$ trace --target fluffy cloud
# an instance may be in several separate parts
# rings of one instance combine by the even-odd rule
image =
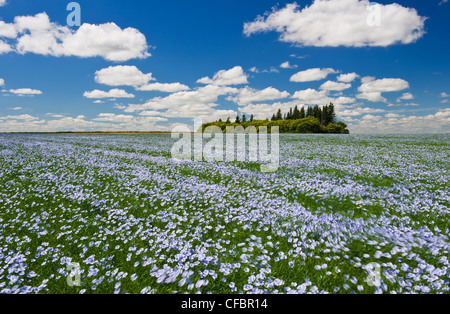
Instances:
[[[331,47],[345,46],[350,47],[380,46],[384,47],[398,43],[405,44],[413,43],[424,35],[424,25],[426,18],[419,16],[415,9],[406,8],[396,3],[387,5],[378,4],[374,7],[369,0],[315,0],[312,4],[300,10],[298,3],[289,4],[284,8],[280,9],[274,8],[272,12],[268,12],[263,16],[258,16],[254,22],[244,23],[244,33],[248,36],[256,33],[274,31],[280,33],[280,41],[297,44],[302,46]],[[380,23],[374,28],[371,17],[379,13]]]
[[[371,120],[367,118],[363,120],[359,120],[352,122],[349,126],[350,132],[356,134],[384,133],[388,134],[397,133],[413,134],[420,133],[446,133],[450,132],[450,108],[440,110],[434,114],[423,116],[408,116],[406,117],[402,116],[396,117],[391,114],[387,114],[384,119]]]
[[[6,3],[6,0],[0,0],[0,7],[6,5],[7,1]]]
[[[128,94],[125,90],[117,89],[112,89],[108,92],[104,91],[96,90],[89,92],[85,92],[83,95],[84,97],[92,99],[111,98],[132,98],[136,97],[132,94]]]
[[[326,82],[320,86],[321,91],[322,90],[333,91],[340,91],[351,88],[351,84],[341,83],[330,81],[328,81]]]
[[[384,78],[384,79],[365,81],[357,90],[361,93],[355,96],[360,99],[364,99],[368,100],[372,102],[387,102],[386,98],[383,97],[381,93],[386,92],[395,92],[404,90],[409,88],[409,83],[402,79]]]
[[[239,111],[245,114],[249,115],[253,114],[255,119],[263,120],[270,117],[280,109],[284,113],[289,111],[290,109],[295,107],[296,105],[300,108],[304,105],[298,101],[293,101],[291,102],[285,102],[283,103],[279,102],[272,104],[250,104],[246,106],[239,109]]]
[[[290,65],[289,61],[287,61],[283,63],[279,66],[282,68],[287,69],[294,69],[298,67],[297,65]]]
[[[332,100],[331,98],[327,96],[326,91],[318,91],[314,89],[308,89],[306,90],[296,91],[292,97],[297,99],[301,102],[305,104],[312,105],[324,105],[329,103],[333,101]]]
[[[148,84],[137,88],[137,90],[142,91],[155,91],[171,93],[182,91],[190,90],[191,89],[187,86],[183,84],[179,83],[151,83],[153,84]]]
[[[362,84],[358,89],[358,91],[363,92],[369,93],[376,92],[392,92],[401,91],[409,88],[409,84],[406,80],[400,79],[385,78],[383,79],[376,80],[366,83]]]
[[[160,122],[167,121],[167,119],[166,118],[158,117],[136,117],[132,115],[117,114],[109,113],[100,113],[97,118],[93,119],[93,121],[107,122],[120,123],[134,123],[139,124],[145,122]]]
[[[0,78],[0,86],[4,86],[5,82],[4,80]]]
[[[208,77],[205,77],[198,80],[197,83],[206,84],[216,85],[220,86],[235,85],[248,84],[247,76],[244,72],[241,66],[237,66],[229,70],[222,70],[218,72],[214,75],[212,79]]]
[[[358,94],[355,96],[359,99],[364,99],[373,102],[387,102],[387,99],[382,96],[381,93],[382,92],[364,92],[359,94]]]
[[[171,94],[166,97],[156,97],[143,104],[131,104],[124,110],[127,112],[131,112],[147,110],[158,110],[176,108],[181,108],[179,106],[205,104],[203,105],[213,104],[217,101],[219,96],[238,93],[240,89],[226,86],[208,85],[192,91],[184,91]]]
[[[377,109],[366,107],[354,107],[349,109],[337,110],[337,115],[344,120],[349,117],[353,117],[377,113],[383,113],[386,111],[383,109]]]
[[[291,76],[290,81],[293,82],[303,82],[316,81],[324,79],[330,74],[335,73],[337,73],[337,71],[331,68],[326,68],[322,69],[318,68],[314,68],[303,71],[301,71]]]
[[[46,13],[41,13],[34,16],[22,16],[16,17],[13,24],[9,24],[2,22],[0,25],[0,38],[9,38],[15,39],[15,43],[10,44],[19,54],[32,53],[43,55],[59,56],[75,56],[84,58],[91,57],[102,57],[109,61],[126,61],[132,59],[138,58],[142,59],[150,56],[147,50],[149,49],[145,36],[136,29],[132,28],[122,29],[114,23],[110,23],[95,25],[86,23],[80,26],[76,31],[66,26],[62,26],[52,22]]]
[[[441,98],[446,98],[450,97],[450,95],[444,92],[443,91],[440,95]]]
[[[26,88],[22,88],[20,89],[10,89],[9,92],[16,95],[21,96],[28,96],[41,95],[43,94],[42,91],[34,89]]]
[[[241,106],[244,106],[250,103],[254,102],[258,102],[286,98],[290,96],[289,92],[284,91],[282,92],[272,87],[269,87],[263,90],[258,90],[248,87],[239,90],[239,93],[235,96],[231,96],[226,99],[232,101],[233,101]]]
[[[8,44],[1,40],[0,41],[0,54],[9,53],[7,52],[13,51],[12,47]]]
[[[95,73],[95,81],[100,84],[111,86],[139,86],[144,85],[153,80],[156,79],[152,77],[152,73],[145,74],[140,71],[136,66],[123,66],[112,66],[100,70]]]
[[[358,74],[353,72],[354,73],[343,74],[339,75],[337,79],[340,82],[348,83],[352,82],[357,78],[360,76]]]
[[[404,93],[402,96],[397,99],[397,102],[400,102],[402,100],[410,100],[414,99],[414,98],[413,94],[408,92],[409,93]]]
[[[201,118],[205,122],[209,122],[216,121],[219,119],[225,120],[229,117],[233,119],[237,116],[237,112],[233,110],[221,110],[213,108],[218,106],[217,104],[195,104],[191,105],[183,105],[168,109],[163,115],[166,117],[175,118],[183,118],[190,117]]]

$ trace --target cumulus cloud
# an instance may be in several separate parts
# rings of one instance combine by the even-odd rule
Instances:
[[[120,65],[118,66],[112,66],[100,70],[95,73],[95,81],[100,84],[111,86],[139,86],[144,85],[151,81],[156,79],[152,77],[152,73],[145,74],[140,71],[136,66],[124,66]]]
[[[444,92],[443,91],[440,95],[441,98],[446,98],[450,97],[450,95]]]
[[[300,10],[300,6],[296,3],[289,4],[282,9],[274,8],[272,12],[268,12],[263,16],[258,16],[255,21],[244,24],[244,33],[248,36],[258,33],[272,31],[280,33],[280,41],[297,44],[301,46],[334,47],[342,46],[351,47],[380,46],[384,47],[399,43],[408,44],[415,42],[425,34],[424,26],[426,18],[419,16],[415,9],[407,8],[395,3],[386,5],[378,4],[374,7],[369,0],[315,0],[312,4]],[[376,27],[371,22],[374,14],[380,16],[380,23]]]
[[[0,7],[6,5],[7,4],[6,0],[0,0]]]
[[[119,89],[111,89],[111,90],[107,92],[107,91],[96,90],[89,92],[85,92],[83,95],[84,97],[92,99],[113,98],[132,98],[136,97],[132,94],[127,93],[125,90]]]
[[[299,100],[301,102],[305,104],[312,105],[324,105],[329,103],[332,102],[332,98],[328,97],[326,91],[318,91],[314,89],[305,89],[307,90],[296,91],[292,97]]]
[[[368,100],[372,102],[386,102],[387,100],[382,95],[382,93],[387,92],[396,92],[404,90],[409,88],[409,83],[402,79],[385,78],[383,79],[366,81],[357,89],[361,93],[355,96],[360,99],[364,99]]]
[[[19,16],[14,19],[14,23],[10,24],[4,22],[0,23],[0,38],[10,38],[12,42],[9,47],[21,54],[31,53],[43,55],[49,55],[58,57],[63,56],[73,56],[85,58],[92,57],[101,57],[109,61],[125,61],[138,58],[141,59],[151,56],[148,52],[149,46],[144,35],[134,28],[128,28],[122,29],[114,23],[108,23],[96,25],[86,23],[81,25],[77,30],[51,22],[46,13],[40,13],[34,16]],[[0,52],[2,48],[0,43]]]
[[[288,61],[285,62],[280,65],[281,68],[286,69],[293,69],[298,68],[298,65],[290,65],[290,62]]]
[[[184,91],[173,93],[165,97],[156,97],[143,104],[129,104],[125,110],[127,112],[131,112],[147,110],[158,110],[174,108],[178,108],[185,105],[212,104],[217,102],[219,96],[238,93],[239,89],[227,86],[207,85],[208,86],[201,87],[191,91]]]
[[[325,69],[317,68],[313,68],[307,70],[301,71],[291,76],[290,81],[293,82],[301,82],[318,81],[324,79],[330,74],[337,73],[337,71],[331,68],[323,68]]]
[[[9,52],[13,51],[12,47],[8,44],[1,40],[0,41],[0,54],[8,53]]]
[[[355,96],[359,99],[364,99],[373,102],[387,102],[387,99],[382,96],[381,92],[363,92]]]
[[[9,92],[15,95],[20,96],[28,96],[41,95],[43,94],[42,91],[34,89],[26,88],[21,88],[19,89],[10,89]]]
[[[383,79],[376,80],[366,83],[363,84],[357,89],[361,92],[365,92],[369,93],[376,92],[392,92],[401,91],[409,88],[409,83],[406,81],[402,79],[385,78]]]
[[[354,73],[343,74],[339,75],[337,79],[340,82],[348,83],[352,82],[357,78],[360,76],[358,74],[353,72]]]
[[[403,95],[397,99],[397,102],[400,102],[402,100],[410,100],[414,99],[414,98],[413,94],[408,92],[409,93],[403,93]]]
[[[206,84],[217,85],[221,86],[234,85],[248,84],[247,76],[244,72],[241,66],[237,66],[229,70],[222,70],[218,72],[214,75],[212,79],[208,77],[205,77],[198,80],[197,83]]]
[[[1,77],[0,80],[0,86],[4,86],[5,82]]]
[[[136,88],[137,90],[142,91],[154,91],[172,93],[182,91],[190,90],[190,88],[186,85],[176,82],[178,83],[155,83],[149,84]]]
[[[395,117],[391,115],[382,119],[378,119],[375,121],[369,119],[357,120],[349,124],[350,132],[356,134],[360,133],[364,134],[373,133],[385,133],[389,134],[396,133],[414,134],[421,133],[446,133],[450,132],[450,108],[439,109],[436,113],[423,116],[403,116]]]
[[[340,91],[351,88],[351,84],[341,83],[330,81],[328,81],[326,82],[320,86],[321,91],[322,90],[333,91]]]
[[[236,103],[241,106],[244,106],[250,103],[264,101],[281,99],[289,97],[291,95],[286,91],[282,92],[275,88],[271,87],[261,90],[257,90],[249,87],[244,88],[239,90],[239,93],[235,96],[231,96],[226,99]]]
[[[137,124],[145,122],[160,122],[167,121],[167,119],[166,118],[158,117],[138,117],[131,115],[118,114],[110,113],[100,113],[97,118],[94,118],[93,121],[107,122],[120,123],[135,123]]]

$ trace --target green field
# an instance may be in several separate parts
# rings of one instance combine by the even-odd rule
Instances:
[[[449,293],[450,289],[450,211],[449,176],[450,135],[399,136],[313,135],[280,135],[281,166],[276,173],[261,173],[258,163],[234,162],[176,162],[171,157],[170,151],[174,142],[169,135],[121,135],[16,134],[0,136],[0,293],[210,293]],[[69,273],[71,263],[80,264],[80,285],[69,285],[70,279],[76,277],[74,271]],[[380,266],[379,282],[374,283],[374,262]]]

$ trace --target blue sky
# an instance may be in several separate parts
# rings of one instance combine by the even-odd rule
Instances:
[[[192,124],[192,118],[202,118],[206,121],[235,117],[239,113],[252,114],[261,119],[269,117],[280,108],[284,111],[293,106],[324,105],[331,101],[336,104],[339,119],[348,123],[351,133],[448,133],[450,129],[450,64],[448,57],[450,46],[450,2],[440,0],[420,1],[315,0],[301,1],[238,0],[146,1],[78,1],[81,9],[81,26],[68,26],[66,5],[71,1],[52,1],[0,0],[0,132],[84,130],[170,130],[177,124]]]

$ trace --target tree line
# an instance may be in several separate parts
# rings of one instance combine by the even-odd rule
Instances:
[[[310,107],[312,106],[298,108],[298,105],[291,109],[287,112],[283,114],[280,108],[276,113],[273,113],[271,120],[255,120],[252,113],[249,118],[244,114],[241,116],[237,116],[234,122],[231,122],[230,116],[225,122],[220,119],[218,121],[209,123],[203,124],[203,130],[209,126],[219,126],[224,132],[227,126],[242,126],[245,128],[250,126],[254,126],[258,129],[262,126],[267,127],[270,132],[272,126],[278,126],[281,133],[324,133],[345,134],[349,134],[346,123],[336,120],[335,106],[331,103],[322,107],[318,106]]]

